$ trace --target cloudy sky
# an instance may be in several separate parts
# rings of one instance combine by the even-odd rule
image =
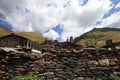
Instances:
[[[35,31],[40,32],[43,36],[48,37],[54,39],[56,39],[60,41],[64,41],[71,36],[75,37],[78,36],[79,36],[85,32],[90,30],[95,27],[115,27],[120,28],[120,0],[0,0],[0,24],[4,25],[10,28],[15,31],[28,31],[26,32]]]

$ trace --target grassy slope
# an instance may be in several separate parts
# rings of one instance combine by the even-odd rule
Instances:
[[[36,42],[40,43],[44,41],[44,39],[42,35],[36,32],[14,32],[9,29],[5,27],[0,25],[0,37],[3,36],[8,35],[12,33],[13,33],[20,36],[27,38],[35,42]]]
[[[10,32],[12,31],[8,28],[4,26],[0,25],[0,32]]]
[[[42,35],[36,32],[13,32],[18,35],[29,39],[35,42],[36,42],[40,43],[44,41],[44,39]]]
[[[112,28],[100,28],[102,29],[98,28],[99,29],[96,28],[86,33],[81,36],[76,38],[75,41],[76,43],[81,45],[85,46],[85,43],[88,42],[88,45],[95,45],[96,42],[96,47],[100,47],[100,46],[104,45],[106,40],[111,39],[114,41],[112,42],[119,42],[120,40],[120,29]]]
[[[1,25],[0,26],[0,36],[7,35],[12,32],[11,30],[6,27],[5,27]]]

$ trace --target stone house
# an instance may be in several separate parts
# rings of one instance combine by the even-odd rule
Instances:
[[[31,48],[35,49],[40,50],[40,46],[39,43],[35,42],[31,39],[29,38],[28,40],[28,38],[24,36],[20,36],[19,34],[11,33],[6,35],[0,36],[0,47],[20,47],[27,48]]]

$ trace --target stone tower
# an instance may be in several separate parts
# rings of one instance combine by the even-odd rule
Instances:
[[[74,41],[72,35],[70,38],[70,43],[73,43]]]

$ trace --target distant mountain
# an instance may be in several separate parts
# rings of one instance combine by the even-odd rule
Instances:
[[[20,36],[30,39],[30,40],[35,42],[40,43],[44,42],[45,38],[39,33],[35,32],[14,32],[10,30],[10,29],[4,26],[0,25],[0,37],[8,35],[12,33],[13,33]]]
[[[99,47],[103,45],[104,45],[106,40],[111,39],[114,41],[112,42],[119,42],[120,40],[120,29],[118,28],[95,28],[90,31],[86,33],[85,33],[79,37],[76,37],[74,40],[75,43],[80,45],[87,46],[94,46]]]

